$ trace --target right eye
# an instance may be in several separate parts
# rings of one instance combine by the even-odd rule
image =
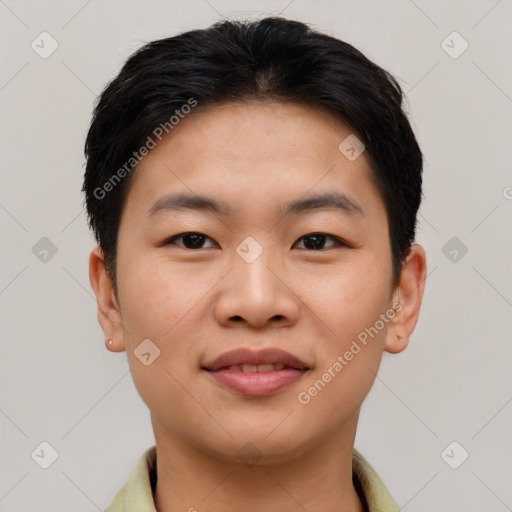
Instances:
[[[188,232],[175,235],[165,240],[162,244],[162,246],[173,245],[177,245],[180,247],[187,249],[199,249],[204,248],[203,244],[206,239],[214,241],[211,238],[203,234],[195,232]],[[183,245],[175,243],[176,241],[181,239],[183,241]]]

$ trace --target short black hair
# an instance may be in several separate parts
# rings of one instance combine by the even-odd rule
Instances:
[[[268,17],[258,20],[217,22],[208,28],[188,31],[175,36],[147,43],[130,56],[117,76],[105,88],[97,100],[85,144],[86,167],[83,186],[89,224],[104,255],[106,268],[117,295],[116,264],[118,230],[126,196],[138,162],[138,150],[146,144],[159,126],[169,132],[172,127],[171,117],[186,111],[183,106],[194,104],[203,109],[213,105],[255,99],[293,102],[331,113],[346,124],[364,144],[374,180],[384,201],[388,218],[392,263],[392,282],[398,284],[402,267],[415,237],[417,214],[421,201],[423,156],[402,105],[405,95],[395,78],[348,43],[317,31],[301,22],[278,17]]]

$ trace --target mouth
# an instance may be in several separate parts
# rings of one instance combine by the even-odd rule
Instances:
[[[232,365],[224,367],[214,370],[207,370],[216,372],[221,371],[228,371],[248,373],[263,373],[276,371],[289,370],[289,369],[296,370],[305,370],[308,368],[299,368],[285,365],[281,363],[271,364],[242,364]]]
[[[279,349],[269,349],[257,352],[246,349],[241,349],[225,353],[212,362],[202,367],[211,377],[215,381],[222,386],[242,395],[253,396],[263,396],[272,394],[296,382],[304,376],[310,369],[305,363],[295,356]]]

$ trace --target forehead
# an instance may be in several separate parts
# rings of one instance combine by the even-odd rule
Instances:
[[[204,144],[220,158],[252,158],[258,160],[269,158],[276,158],[279,154],[291,156],[295,154],[315,153],[317,157],[333,148],[342,134],[351,134],[350,128],[331,114],[325,111],[290,102],[280,102],[268,100],[249,100],[244,102],[228,103],[203,108],[199,107],[177,125],[169,135],[175,148],[197,144],[196,149],[200,149]]]
[[[251,101],[242,103],[228,103],[195,110],[179,122],[138,165],[128,197],[132,209],[144,203],[145,211],[139,210],[139,216],[145,213],[166,193],[178,191],[204,196],[214,195],[228,203],[235,201],[242,205],[244,200],[266,204],[277,201],[284,202],[287,195],[289,200],[314,192],[325,192],[331,189],[337,189],[355,202],[361,204],[354,196],[357,191],[363,203],[380,198],[371,178],[371,171],[364,152],[355,160],[351,161],[340,151],[339,146],[347,137],[354,135],[350,127],[329,113],[298,104],[269,101]]]

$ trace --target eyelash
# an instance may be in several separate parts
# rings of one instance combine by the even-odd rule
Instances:
[[[320,235],[332,240],[337,244],[327,248],[340,247],[344,247],[349,248],[353,246],[341,238],[326,233],[318,232],[313,232],[302,236],[294,244],[294,245],[299,241],[307,237],[316,235]],[[188,235],[199,235],[207,239],[214,240],[209,237],[201,233],[197,232],[185,232],[173,236],[167,239],[161,244],[162,246],[173,245],[178,245],[173,242],[176,240],[184,237]],[[324,251],[327,249],[302,249],[311,252]],[[196,250],[203,249],[202,247],[196,248],[198,249],[193,249],[181,246],[177,246],[188,250]]]

